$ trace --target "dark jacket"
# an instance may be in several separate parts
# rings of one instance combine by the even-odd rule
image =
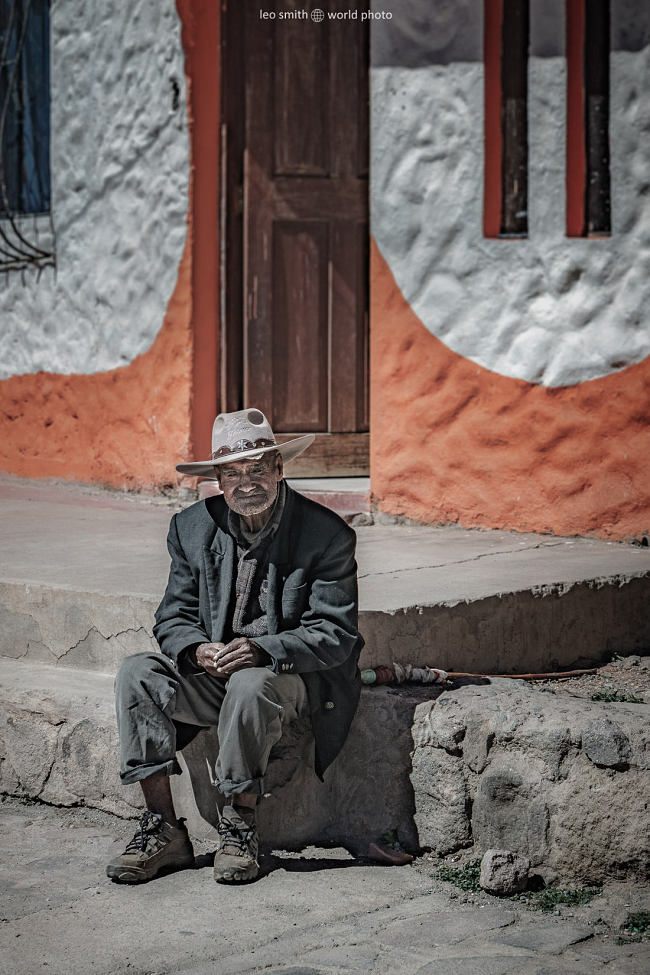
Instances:
[[[354,531],[335,513],[288,488],[283,518],[269,548],[268,601],[268,634],[254,639],[271,657],[273,672],[299,674],[306,684],[316,745],[316,772],[320,777],[343,745],[360,697],[360,678],[357,664],[363,641],[357,629],[358,605]],[[235,541],[228,532],[228,509],[222,496],[195,503],[172,518],[168,536],[168,548],[172,559],[167,590],[156,612],[154,634],[163,653],[177,662],[187,648],[202,642],[222,642],[232,611],[233,582],[236,559]]]

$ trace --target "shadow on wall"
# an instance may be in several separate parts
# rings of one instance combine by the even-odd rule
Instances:
[[[326,773],[324,783],[319,782],[312,769],[313,740],[307,723],[299,722],[288,729],[279,744],[273,749],[266,784],[272,795],[260,804],[258,820],[264,845],[275,849],[299,849],[307,845],[342,845],[356,855],[366,855],[369,843],[395,828],[403,845],[413,851],[419,847],[414,821],[415,803],[410,778],[413,743],[411,732],[417,705],[436,696],[440,689],[429,688],[399,689],[382,687],[364,690],[348,739],[340,755]],[[190,832],[194,835],[211,839],[217,822],[216,800],[218,795],[212,783],[212,773],[218,753],[216,729],[205,729],[183,750],[182,759],[189,775],[171,779],[178,812],[187,818]]]

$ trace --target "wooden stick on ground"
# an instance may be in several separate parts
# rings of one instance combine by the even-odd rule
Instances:
[[[534,680],[547,680],[567,678],[588,675],[596,674],[599,668],[590,668],[560,672],[525,674],[487,674],[456,672],[448,672],[448,677],[452,679],[465,677],[474,678],[489,678],[502,677],[511,679]]]

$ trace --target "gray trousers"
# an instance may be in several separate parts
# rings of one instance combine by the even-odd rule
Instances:
[[[178,774],[181,770],[176,758],[176,730],[173,720],[200,727],[218,726],[219,754],[215,771],[216,784],[225,797],[240,793],[263,794],[263,780],[272,746],[281,738],[283,726],[297,718],[307,707],[306,688],[300,676],[275,674],[266,668],[249,668],[236,672],[226,680],[212,676],[204,671],[182,676],[166,656],[156,653],[141,653],[124,659],[115,682],[117,722],[120,740],[120,776],[123,783],[129,784],[157,774]]]

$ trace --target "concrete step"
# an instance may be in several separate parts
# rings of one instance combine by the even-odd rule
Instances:
[[[376,525],[357,528],[361,630],[366,640],[361,666],[375,666],[396,661],[462,671],[504,673],[546,670],[599,662],[606,654],[635,652],[650,647],[650,549],[588,539],[431,527]],[[164,540],[174,505],[116,493],[0,478],[0,540],[4,557],[0,577],[0,656],[60,666],[115,672],[123,656],[152,647],[153,614],[165,586],[169,562]]]
[[[368,842],[397,827],[403,840],[411,846],[418,846],[413,819],[414,802],[409,780],[412,723],[417,705],[433,696],[429,688],[364,690],[352,730],[341,755],[320,783],[306,762],[312,741],[304,726],[288,732],[274,749],[266,783],[273,796],[261,803],[260,822],[266,843],[278,848],[297,848],[310,843],[344,843],[357,852],[366,853]],[[124,817],[137,816],[142,805],[139,786],[122,786],[118,774],[118,740],[113,705],[113,677],[107,674],[7,660],[0,661],[0,793],[26,797],[61,806],[83,804]],[[171,778],[179,815],[187,816],[190,832],[199,838],[214,834],[217,795],[210,778],[218,752],[215,730],[203,731],[180,756],[185,774]]]

